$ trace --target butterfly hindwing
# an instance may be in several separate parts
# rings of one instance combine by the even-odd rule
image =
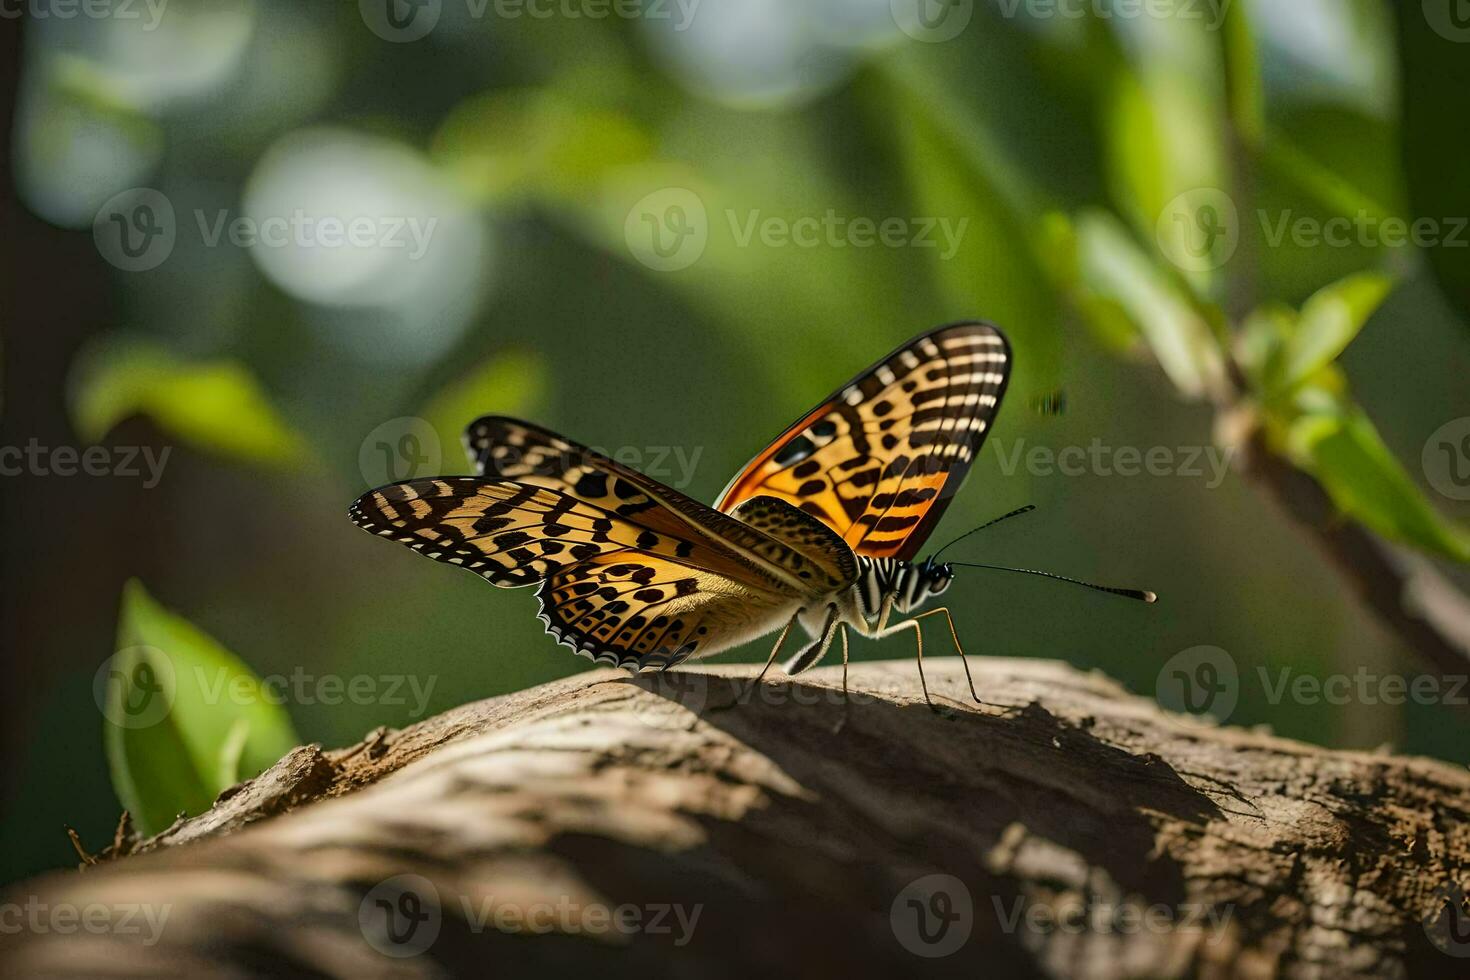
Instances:
[[[651,667],[667,668],[694,656],[710,655],[768,631],[790,615],[791,600],[745,584],[654,556],[638,554],[613,554],[573,565],[550,576],[538,590],[542,620],[556,640],[594,661],[636,670]]]
[[[838,390],[761,452],[733,479],[716,507],[726,513],[759,496],[777,497],[833,528],[857,554],[910,560],[916,555],[971,467],[997,413],[1007,385],[1011,363],[1010,349],[1001,330],[984,323],[964,323],[938,329],[907,343]]]

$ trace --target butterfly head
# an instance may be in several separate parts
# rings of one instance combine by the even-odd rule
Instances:
[[[900,613],[909,613],[924,605],[928,600],[945,592],[953,582],[954,574],[952,565],[937,563],[932,557],[919,564],[901,564],[891,586],[894,596],[894,609]]]

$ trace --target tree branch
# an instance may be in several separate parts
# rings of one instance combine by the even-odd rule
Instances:
[[[1045,661],[975,660],[976,679],[992,707],[968,704],[957,658],[927,661],[931,688],[955,706],[939,717],[922,705],[912,661],[853,665],[851,710],[841,699],[839,666],[751,689],[751,666],[636,678],[599,670],[456,710],[343,750],[298,749],[271,770],[121,858],[22,884],[8,899],[21,907],[137,909],[128,933],[113,910],[100,931],[29,927],[0,937],[0,968],[9,976],[280,974],[326,976],[552,975],[749,977],[754,974],[1153,977],[1211,975],[1299,977],[1441,975],[1459,964],[1439,947],[1470,953],[1470,918],[1454,919],[1470,856],[1470,774],[1439,762],[1327,750],[1172,716],[1104,678]]]

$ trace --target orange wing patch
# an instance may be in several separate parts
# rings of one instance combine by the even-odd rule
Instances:
[[[910,560],[917,554],[967,474],[998,411],[1009,377],[1011,354],[1004,335],[992,325],[973,323],[942,328],[911,341],[846,384],[759,454],[731,481],[716,507],[728,513],[747,500],[764,495],[782,499],[836,530],[857,554]]]

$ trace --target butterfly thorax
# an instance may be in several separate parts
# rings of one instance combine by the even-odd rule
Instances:
[[[953,581],[953,570],[948,566],[927,561],[919,564],[891,558],[875,558],[859,555],[857,559],[858,577],[853,586],[859,609],[866,620],[873,621],[880,616],[885,602],[891,601],[893,612],[906,614],[920,607],[930,598],[944,592]]]

